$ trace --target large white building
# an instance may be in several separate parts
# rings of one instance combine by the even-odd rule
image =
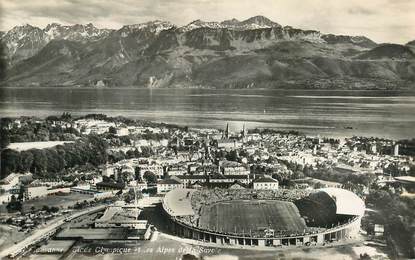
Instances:
[[[221,174],[226,175],[249,175],[250,173],[249,168],[248,170],[245,166],[238,162],[225,160],[220,162],[219,161],[220,172]]]
[[[257,190],[277,190],[279,186],[279,184],[278,180],[276,180],[270,177],[264,176],[265,177],[261,177],[253,181],[253,188]]]
[[[7,192],[12,189],[15,185],[19,184],[20,180],[20,177],[24,175],[21,174],[12,173],[0,181],[0,188],[3,192]]]
[[[164,176],[163,167],[162,165],[156,164],[141,164],[140,166],[139,164],[140,173],[140,177],[143,178],[144,173],[148,171],[154,173],[159,179],[163,177]]]
[[[188,170],[186,166],[186,165],[177,164],[175,165],[169,166],[167,172],[169,177],[170,176],[175,176],[187,174]]]
[[[175,177],[167,179],[162,180],[157,183],[157,193],[164,193],[172,190],[178,188],[185,188],[185,186],[182,181],[181,181],[177,178],[173,178]]]

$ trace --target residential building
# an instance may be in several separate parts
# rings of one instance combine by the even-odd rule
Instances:
[[[180,182],[180,179],[174,177],[172,178],[161,180],[157,183],[157,193],[165,193],[174,189],[179,188],[185,188],[185,186],[181,180]]]
[[[267,176],[263,176],[265,177],[261,177],[253,181],[253,188],[257,190],[277,190],[279,186],[279,184],[278,180],[272,178]]]

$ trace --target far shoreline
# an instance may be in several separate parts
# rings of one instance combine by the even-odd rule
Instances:
[[[312,126],[295,127],[288,125],[286,126],[268,126],[260,127],[258,126],[249,128],[248,130],[259,132],[265,132],[269,131],[281,134],[292,134],[309,137],[327,138],[334,139],[343,140],[354,137],[359,137],[381,139],[396,141],[401,141],[415,139],[415,135],[411,136],[403,136],[399,137],[395,136],[383,136],[374,134],[356,133],[348,133],[332,132],[329,130],[341,129],[336,127]],[[212,129],[222,131],[227,123],[251,123],[256,121],[249,121],[231,120],[223,121],[224,123],[223,127],[218,125],[206,124],[198,124],[194,125],[182,122],[173,122],[157,120],[148,120],[133,116],[127,116],[119,114],[113,114],[82,113],[78,113],[74,111],[67,111],[63,113],[69,113],[74,116],[74,120],[80,119],[92,115],[104,115],[109,119],[121,118],[135,120],[138,122],[153,124],[160,126],[184,127],[190,130],[201,130]],[[46,120],[47,117],[54,116],[59,117],[59,113],[51,113],[47,115],[30,115],[8,116],[2,116],[0,112],[0,119],[5,118],[9,118],[14,120],[20,118],[31,117],[35,119]],[[331,132],[324,132],[329,131]]]
[[[3,89],[67,89],[90,90],[144,90],[206,90],[229,91],[233,90],[238,91],[253,91],[257,90],[264,91],[330,91],[337,92],[335,91],[354,92],[415,92],[415,89],[410,86],[403,88],[299,88],[295,87],[289,88],[228,88],[206,87],[171,87],[153,88],[137,86],[117,86],[105,87],[83,86],[0,86],[0,90]]]

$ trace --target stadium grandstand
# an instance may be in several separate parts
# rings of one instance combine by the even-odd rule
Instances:
[[[262,246],[271,246],[278,247],[283,246],[320,245],[330,242],[352,238],[356,237],[360,228],[360,221],[365,209],[363,201],[356,195],[349,191],[337,188],[328,188],[313,191],[297,190],[254,190],[204,189],[200,190],[184,189],[175,189],[166,194],[162,204],[165,213],[169,219],[169,226],[171,231],[178,236],[219,244]]]

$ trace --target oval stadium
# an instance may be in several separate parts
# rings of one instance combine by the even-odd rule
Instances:
[[[251,190],[207,189],[198,190],[190,189],[175,189],[167,193],[162,202],[163,209],[169,220],[169,227],[171,232],[180,237],[187,238],[224,245],[266,246],[270,247],[323,245],[331,242],[355,238],[359,232],[361,219],[365,210],[364,202],[355,194],[347,190],[336,188],[326,188],[312,191],[302,190]]]

